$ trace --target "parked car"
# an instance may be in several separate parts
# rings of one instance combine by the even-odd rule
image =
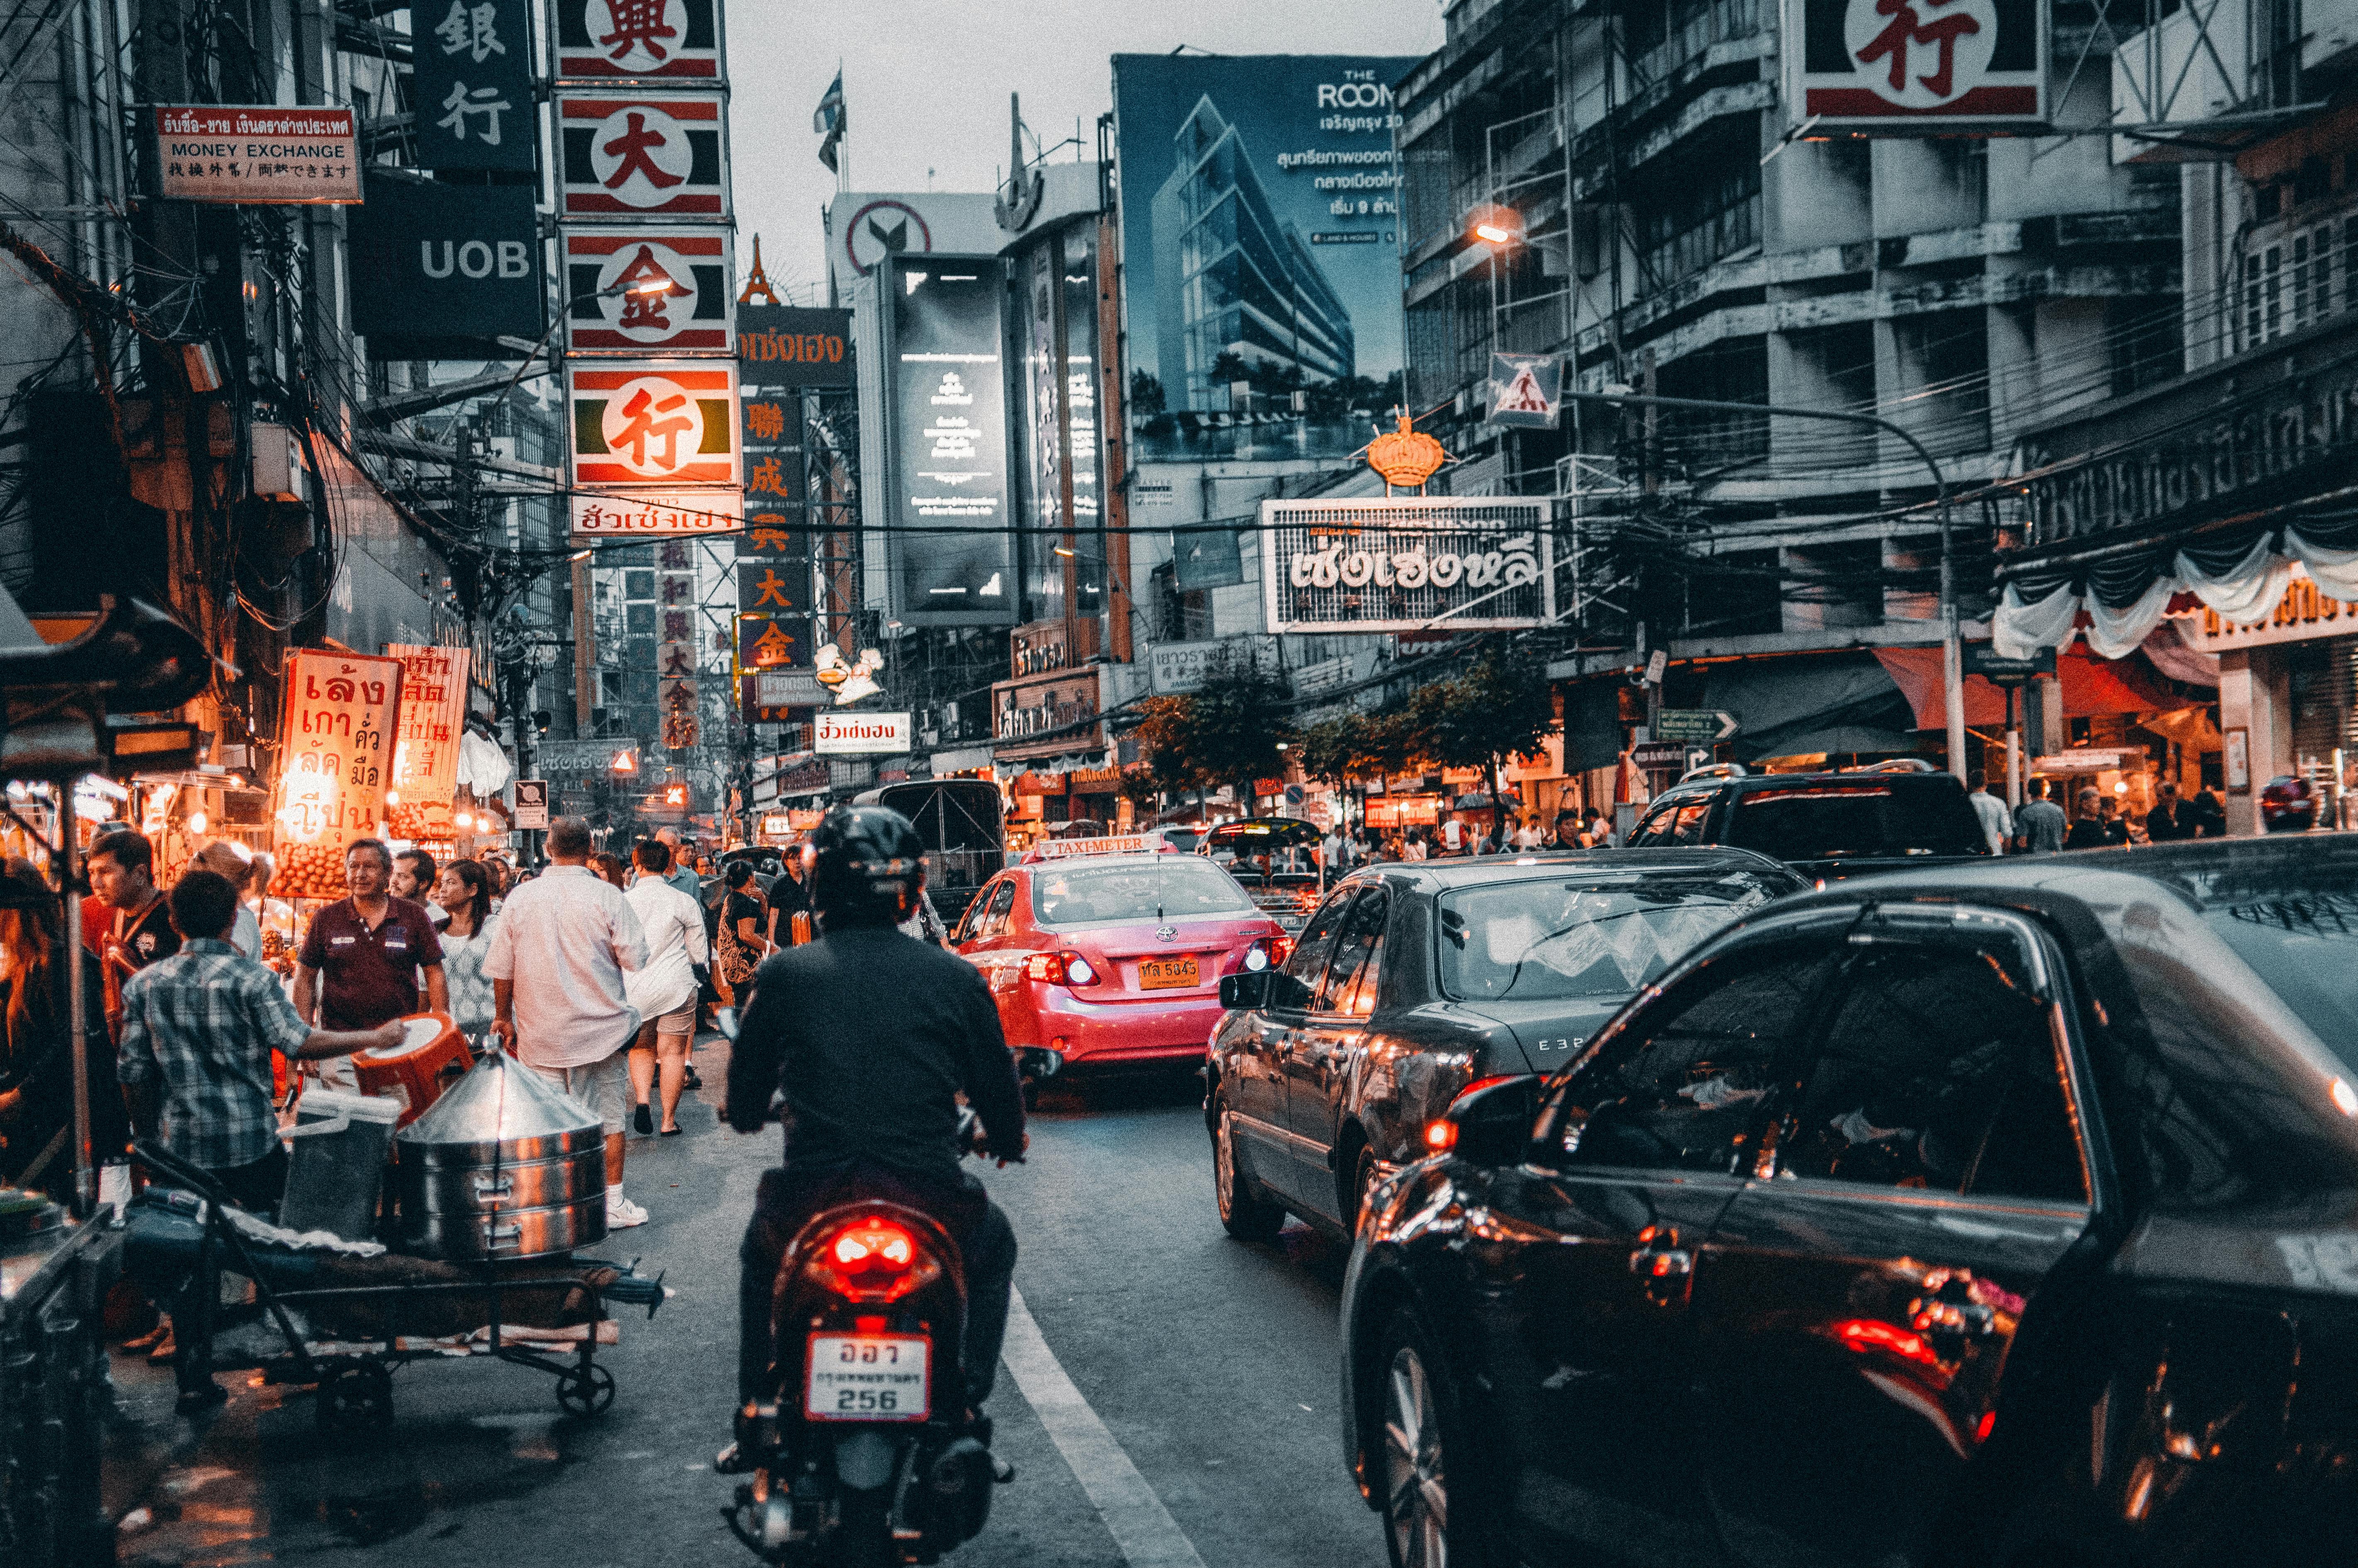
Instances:
[[[1232,1235],[1251,1240],[1274,1235],[1288,1211],[1342,1234],[1355,1227],[1365,1193],[1380,1178],[1422,1154],[1422,1130],[1466,1085],[1490,1074],[1541,1072],[1562,1064],[1608,1017],[1690,947],[1750,909],[1806,884],[1777,863],[1740,849],[1578,852],[1373,865],[1350,875],[1318,906],[1283,965],[1222,981],[1225,1014],[1212,1036],[1205,1105],[1220,1220]]]
[[[1749,849],[1784,862],[1809,879],[1826,880],[1989,856],[1987,845],[1962,784],[1949,773],[1920,771],[1913,764],[1841,772],[1695,778],[1674,784],[1655,797],[1631,832],[1630,847],[1727,846]]]
[[[2255,1563],[2347,1561],[2358,1505],[2358,836],[2239,840],[1947,868],[1837,885],[1761,910],[1684,959],[1556,1070],[1471,1088],[1427,1139],[1444,1152],[1378,1186],[1346,1272],[1342,1334],[1347,1451],[1365,1498],[1388,1518],[1394,1562],[1670,1562],[1947,1565]]]

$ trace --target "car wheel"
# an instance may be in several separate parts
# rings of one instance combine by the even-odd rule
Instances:
[[[1399,1313],[1383,1342],[1389,1354],[1382,1363],[1382,1449],[1377,1470],[1390,1558],[1394,1568],[1446,1568],[1451,1540],[1448,1468],[1452,1456],[1442,1417],[1444,1395],[1422,1335],[1412,1314]]]
[[[1229,1236],[1243,1242],[1266,1242],[1274,1239],[1282,1226],[1286,1211],[1254,1194],[1238,1166],[1235,1152],[1232,1114],[1222,1100],[1216,1100],[1213,1134],[1216,1197],[1221,1224]]]
[[[1355,1234],[1366,1217],[1370,1195],[1377,1180],[1377,1161],[1371,1147],[1362,1145],[1355,1162],[1352,1185],[1352,1205],[1347,1217],[1348,1227]]]

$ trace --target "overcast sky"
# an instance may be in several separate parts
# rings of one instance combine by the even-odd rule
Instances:
[[[849,115],[853,186],[871,192],[927,189],[949,190],[988,190],[1006,160],[1008,93],[1021,93],[1025,121],[1047,146],[1072,136],[1077,115],[1085,145],[1094,149],[1096,118],[1110,107],[1110,57],[1117,53],[1160,53],[1185,45],[1211,53],[1424,55],[1440,46],[1443,26],[1436,0],[741,0],[728,12],[734,189],[741,268],[751,266],[751,236],[759,232],[771,280],[808,304],[825,293],[820,210],[835,191],[835,177],[818,161],[810,117],[841,61]]]

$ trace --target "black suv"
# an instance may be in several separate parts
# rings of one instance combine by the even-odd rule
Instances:
[[[1698,778],[1675,784],[1655,797],[1631,834],[1630,848],[1731,847],[1749,849],[1785,863],[1807,878],[1827,880],[1989,856],[1986,841],[1961,782],[1946,773],[1862,771]]]

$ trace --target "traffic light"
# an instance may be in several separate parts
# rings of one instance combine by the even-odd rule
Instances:
[[[686,808],[688,804],[688,786],[682,783],[673,783],[665,786],[663,792],[664,805],[667,807]]]

